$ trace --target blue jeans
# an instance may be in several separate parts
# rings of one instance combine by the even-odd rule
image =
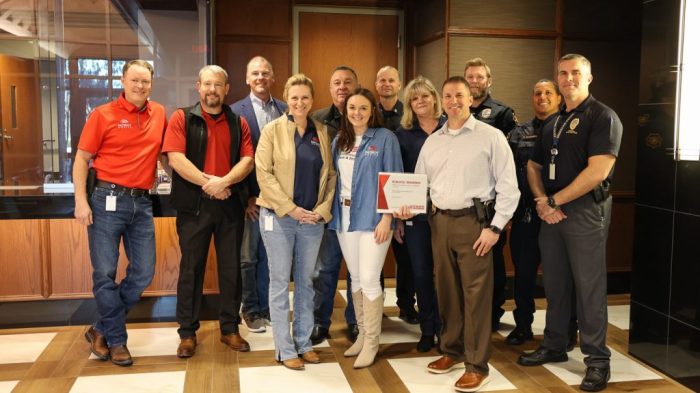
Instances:
[[[268,298],[269,286],[269,271],[267,254],[261,237],[259,220],[251,221],[246,217],[241,252],[242,299],[242,312],[244,315],[251,314],[260,314],[267,315],[269,312]]]
[[[294,358],[313,349],[310,338],[314,326],[313,309],[313,285],[312,278],[323,233],[323,225],[301,224],[290,216],[279,217],[273,212],[261,207],[260,214],[260,230],[268,254],[270,267],[270,278],[269,293],[271,322],[276,350],[276,359],[280,361]],[[289,312],[289,302],[288,291],[291,272],[294,279],[294,295],[293,340],[290,334],[288,318]],[[272,217],[272,230],[265,230],[264,223],[266,217]]]
[[[331,319],[341,264],[342,257],[342,253],[335,230],[324,229],[323,240],[321,244],[314,274],[314,315],[315,323],[325,328],[329,328],[331,323]],[[351,289],[351,277],[348,272],[347,279],[347,305],[345,311],[345,317],[347,324],[357,324],[352,303]]]
[[[93,224],[87,227],[91,262],[93,270],[93,292],[100,317],[94,327],[105,336],[108,346],[124,345],[128,342],[125,323],[126,314],[139,300],[142,293],[151,282],[155,271],[155,236],[151,201],[148,195],[140,197],[119,194],[102,188],[95,188],[90,200],[93,218]],[[126,272],[126,276],[119,284],[115,282],[119,257],[119,246],[122,239],[129,263]],[[117,196],[116,211],[106,211],[106,197],[112,194]]]

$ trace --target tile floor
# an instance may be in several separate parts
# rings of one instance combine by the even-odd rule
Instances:
[[[78,326],[34,329],[37,333],[27,333],[33,329],[0,330],[0,392],[23,391],[158,393],[171,392],[326,392],[330,393],[375,391],[445,393],[454,391],[452,386],[462,371],[439,375],[429,374],[424,367],[440,355],[434,350],[425,354],[416,353],[414,346],[420,334],[419,326],[406,324],[396,317],[395,294],[394,289],[387,289],[385,307],[380,354],[374,366],[363,370],[353,370],[353,358],[343,358],[342,351],[349,345],[343,334],[342,313],[344,290],[338,292],[331,339],[315,347],[322,357],[322,364],[309,364],[303,372],[288,370],[275,363],[271,327],[264,333],[250,333],[242,326],[241,333],[250,341],[252,352],[238,354],[218,344],[218,326],[216,322],[203,322],[197,356],[187,360],[177,359],[174,354],[178,341],[175,323],[132,324],[128,326],[129,346],[135,361],[134,367],[122,368],[94,359],[82,337],[85,327]],[[584,374],[583,355],[578,348],[571,352],[568,362],[533,368],[517,367],[515,360],[522,349],[533,350],[541,338],[546,310],[537,309],[533,326],[536,340],[519,349],[505,345],[503,339],[513,327],[512,312],[507,312],[503,319],[502,330],[493,336],[494,352],[490,364],[490,382],[482,391],[569,391],[576,388]],[[628,299],[624,296],[609,308],[612,379],[610,387],[614,391],[643,390],[646,385],[650,391],[687,391],[680,385],[626,355],[626,342],[629,312]]]

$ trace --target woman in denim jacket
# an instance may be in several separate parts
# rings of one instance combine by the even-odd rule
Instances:
[[[339,133],[332,145],[333,159],[338,177],[332,211],[333,219],[329,225],[330,229],[337,231],[339,243],[350,274],[353,278],[351,289],[359,331],[358,337],[354,344],[345,352],[345,356],[358,356],[354,364],[355,368],[367,367],[373,363],[378,349],[383,307],[383,293],[380,283],[380,275],[391,239],[393,226],[392,215],[375,213],[379,172],[403,172],[402,159],[398,141],[394,133],[380,126],[381,117],[372,93],[368,89],[358,88],[346,98],[343,116]]]

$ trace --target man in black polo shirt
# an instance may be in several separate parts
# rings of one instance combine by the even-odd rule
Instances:
[[[492,84],[491,69],[483,59],[477,57],[467,61],[464,74],[465,78],[468,82],[473,101],[470,107],[470,112],[476,119],[486,123],[498,129],[507,135],[517,124],[514,112],[510,107],[490,97],[490,88]],[[505,262],[503,252],[507,237],[502,235],[493,247],[494,280],[492,306],[492,331],[498,330],[501,316],[505,313],[502,306],[505,302],[505,291],[506,281]]]
[[[535,366],[550,362],[562,362],[568,359],[565,349],[568,337],[567,333],[571,311],[571,292],[575,289],[581,347],[587,369],[580,388],[585,391],[604,390],[610,377],[610,352],[606,345],[607,320],[606,245],[612,202],[608,190],[622,135],[622,125],[616,113],[590,95],[588,87],[592,80],[590,61],[578,54],[568,54],[559,59],[557,81],[566,104],[554,120],[546,126],[536,144],[534,153],[528,164],[528,180],[537,204],[538,215],[546,224],[541,227],[539,239],[544,275],[544,284],[548,302],[544,340],[536,351],[519,356],[518,363],[525,366]]]

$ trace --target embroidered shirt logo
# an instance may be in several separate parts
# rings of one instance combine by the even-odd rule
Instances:
[[[490,108],[485,108],[487,109],[483,109],[480,114],[480,117],[484,119],[488,119],[491,115],[492,112]]]
[[[132,128],[132,126],[130,122],[126,119],[122,119],[118,122],[117,126],[119,130],[120,129]]]
[[[312,137],[310,141],[313,146],[318,147],[320,146],[320,142],[318,137]]]
[[[375,145],[370,145],[364,153],[367,156],[378,156],[379,152],[377,146]]]
[[[574,118],[571,122],[569,126],[569,130],[566,131],[567,134],[577,134],[577,132],[575,130],[575,129],[579,124],[580,121],[579,118]]]

